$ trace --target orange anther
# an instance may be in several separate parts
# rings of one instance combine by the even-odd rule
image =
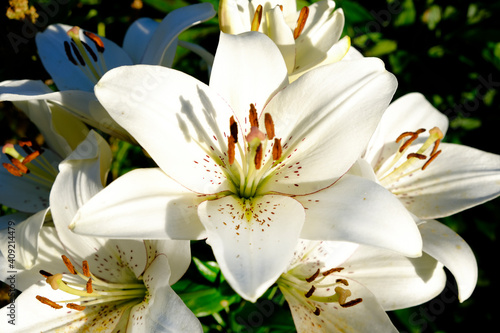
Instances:
[[[254,16],[252,20],[251,27],[251,31],[258,31],[259,29],[262,18],[262,14],[263,10],[262,5],[258,5],[258,6],[255,11]]]
[[[49,299],[42,296],[37,295],[36,298],[38,300],[42,303],[51,306],[53,308],[58,309],[62,308],[62,306],[50,300]]]
[[[309,13],[309,8],[306,6],[301,9],[298,20],[297,21],[297,25],[295,29],[293,35],[294,35],[294,39],[296,39],[299,37],[303,30]]]
[[[274,127],[274,123],[272,117],[269,113],[265,113],[265,126],[268,139],[271,140],[274,138],[275,134]]]
[[[77,273],[74,267],[69,259],[69,258],[64,255],[61,256],[64,263],[68,269],[71,274],[77,274]]]

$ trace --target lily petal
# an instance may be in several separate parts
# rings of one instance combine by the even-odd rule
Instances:
[[[478,269],[476,260],[474,254],[468,244],[457,234],[452,230],[440,222],[433,220],[428,220],[418,225],[424,241],[423,250],[436,259],[452,272],[457,282],[460,303],[464,301],[470,297],[476,285],[478,277]]]
[[[492,154],[473,148],[461,145],[444,143],[439,146],[442,152],[425,170],[417,172],[411,177],[405,177],[395,184],[391,190],[396,192],[403,191],[406,196],[400,197],[410,211],[422,219],[433,219],[448,216],[485,202],[500,195],[500,155]]]
[[[205,238],[204,229],[197,216],[197,205],[200,199],[194,194],[181,186],[167,176],[159,169],[137,169],[118,178],[97,194],[79,210],[70,226],[74,232],[87,235],[120,238],[133,238],[156,239],[160,238],[187,239],[200,239]],[[147,222],[138,219],[142,216],[147,216]],[[101,221],[108,221],[104,225]]]
[[[160,23],[150,18],[143,17],[136,20],[132,24],[127,30],[123,42],[123,48],[131,58],[134,64],[140,63],[142,57],[151,39],[153,34],[157,29]]]
[[[206,228],[208,237],[207,241],[212,247],[215,256],[228,283],[245,299],[255,302],[277,279],[284,271],[291,259],[303,224],[305,212],[302,206],[294,199],[282,196],[270,196],[256,197],[245,202],[232,196],[227,196],[221,199],[203,202],[199,206],[198,211],[201,221]]]
[[[314,192],[332,184],[346,172],[362,153],[395,91],[397,83],[393,75],[386,71],[382,62],[374,58],[366,58],[354,61],[343,61],[316,69],[305,74],[281,91],[269,102],[264,111],[270,113],[274,121],[276,135],[282,138],[283,158],[282,170],[273,175],[262,189],[262,194],[272,190],[277,192],[293,194],[305,194]],[[300,163],[300,178],[287,171],[287,167],[295,164]],[[330,89],[316,89],[319,81]],[[338,77],[344,78],[339,82]]]
[[[389,192],[383,187],[369,180],[356,176],[346,175],[332,187],[311,195],[294,197],[305,207],[307,212],[304,227],[301,234],[301,238],[316,240],[324,240],[347,241],[389,249],[411,257],[417,257],[421,255],[422,245],[421,237],[412,217],[401,203]]]

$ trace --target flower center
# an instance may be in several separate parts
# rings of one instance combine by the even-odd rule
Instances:
[[[25,177],[48,188],[51,187],[59,171],[42,155],[44,151],[35,141],[25,140],[18,141],[20,147],[21,147],[27,156],[24,156],[16,150],[15,146],[11,144],[7,144],[3,146],[2,151],[9,159],[11,163],[2,163],[3,166],[8,172],[17,177]]]
[[[75,26],[67,32],[68,36],[72,39],[70,42],[64,40],[64,49],[68,60],[76,66],[88,77],[90,81],[96,84],[102,76],[107,70],[103,54],[105,49],[104,44],[98,36],[88,31],[83,31],[83,34],[94,44],[97,54],[85,41],[81,40],[79,32],[80,28]]]
[[[349,284],[347,280],[340,278],[332,280],[330,275],[341,271],[345,268],[339,267],[327,270],[322,273],[319,268],[312,276],[308,277],[297,276],[293,274],[293,270],[283,274],[277,282],[279,287],[287,293],[299,300],[303,304],[310,308],[313,313],[318,317],[321,313],[321,309],[312,301],[320,303],[338,303],[341,307],[346,308],[354,306],[362,302],[362,298],[347,300],[352,294],[348,288]],[[304,296],[306,300],[304,303]]]
[[[39,272],[46,278],[46,282],[55,290],[61,290],[69,294],[77,296],[77,298],[63,301],[55,302],[43,296],[35,296],[39,301],[56,309],[64,308],[60,303],[66,304],[66,308],[82,311],[88,306],[112,302],[131,301],[139,303],[147,296],[148,292],[146,287],[143,282],[122,284],[114,283],[110,283],[100,279],[90,272],[89,266],[87,261],[83,261],[82,266],[82,273],[78,272],[67,257],[63,255],[62,258],[67,268],[74,278],[69,281],[63,280],[64,275],[60,273],[54,275],[42,270]]]
[[[228,158],[231,172],[229,176],[235,187],[235,193],[244,198],[250,198],[258,194],[258,187],[270,174],[270,170],[280,162],[282,155],[281,139],[275,137],[274,127],[274,123],[270,114],[266,112],[264,121],[266,134],[259,129],[257,113],[254,104],[250,104],[249,119],[251,127],[243,145],[238,140],[238,127],[234,117],[230,117],[230,131],[231,135],[228,138]],[[236,148],[238,149],[240,160],[236,160]]]
[[[293,32],[294,39],[297,39],[301,34],[305,26],[309,13],[309,8],[306,6],[300,10],[299,16],[297,20],[297,24]],[[262,5],[258,5],[255,11],[251,24],[251,31],[259,31],[260,26],[262,18],[263,9]],[[279,5],[282,12],[283,10],[283,6]]]
[[[429,136],[426,141],[422,144],[418,150],[407,154],[413,142],[417,139],[420,134],[425,132],[425,129],[420,129],[414,132],[404,132],[396,139],[396,143],[400,143],[400,146],[398,150],[391,161],[380,170],[375,171],[381,184],[386,187],[388,187],[395,182],[404,177],[411,175],[415,172],[421,170],[425,170],[431,162],[435,160],[442,151],[438,149],[441,139],[443,138],[443,134],[439,128],[435,127],[429,130]],[[403,159],[405,155],[407,159]]]

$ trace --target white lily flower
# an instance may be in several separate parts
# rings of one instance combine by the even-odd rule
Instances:
[[[335,10],[336,3],[331,0],[323,0],[304,7],[298,13],[296,0],[277,1],[273,0],[222,0],[219,4],[219,18],[221,31],[226,33],[235,34],[251,31],[257,31],[267,34],[278,46],[286,63],[291,83],[306,72],[319,66],[333,63],[341,60],[346,54],[350,47],[350,40],[348,36],[340,39],[344,24],[344,14],[342,9]]]
[[[177,36],[183,31],[190,27],[215,15],[212,5],[208,3],[202,3],[177,9],[167,15],[160,24],[145,24],[143,20],[132,25],[127,34],[123,49],[110,40],[81,29],[62,24],[51,25],[42,33],[37,34],[36,41],[41,60],[45,68],[51,76],[60,91],[53,92],[42,81],[26,80],[4,81],[0,83],[0,100],[14,102],[32,100],[46,100],[51,109],[57,108],[73,114],[88,124],[120,139],[135,143],[128,133],[111,118],[97,100],[93,92],[94,85],[106,71],[116,67],[133,64],[134,60],[148,64],[160,64],[171,66],[177,45]],[[129,50],[133,50],[133,54],[129,55]],[[137,59],[139,51],[142,56]]]
[[[232,287],[245,298],[254,301],[278,278],[291,258],[297,240],[301,234],[311,239],[339,239],[385,247],[414,256],[421,255],[421,239],[412,218],[398,200],[376,183],[354,176],[342,177],[361,154],[395,89],[396,81],[378,59],[364,59],[354,62],[339,62],[308,73],[288,86],[287,70],[280,52],[268,36],[252,32],[239,35],[229,35],[222,33],[209,86],[183,73],[163,67],[133,66],[116,69],[106,74],[96,87],[96,95],[116,121],[129,131],[161,168],[135,170],[117,179],[80,209],[71,226],[75,232],[89,235],[122,238],[129,237],[187,239],[201,239],[207,237],[225,277]],[[137,228],[137,217],[148,215],[148,221]]]
[[[378,128],[370,142],[357,170],[385,187],[401,200],[408,210],[421,219],[433,219],[448,216],[492,199],[500,195],[500,156],[462,145],[441,142],[448,127],[448,118],[434,108],[421,94],[413,93],[404,96],[392,103],[384,114]]]
[[[461,301],[469,297],[475,285],[475,280],[467,278],[473,275],[465,273],[476,268],[474,256],[465,242],[450,229],[435,221],[428,221],[419,226],[422,232],[424,244],[423,248],[424,254],[419,258],[408,258],[392,251],[344,242],[323,242],[300,240],[291,263],[286,272],[278,279],[277,283],[289,304],[296,327],[298,332],[337,332],[344,331],[367,332],[398,332],[385,312],[414,306],[430,300],[439,294],[445,288],[446,278],[441,258],[451,264],[452,272],[457,279]]]
[[[25,113],[36,125],[42,134],[49,148],[40,148],[35,141],[27,140],[21,140],[19,145],[8,144],[2,147],[0,175],[0,203],[20,211],[19,213],[2,217],[3,221],[0,225],[2,242],[0,242],[0,250],[5,256],[8,252],[6,237],[8,237],[9,226],[15,229],[16,236],[17,264],[28,269],[34,264],[37,256],[37,243],[39,230],[49,214],[49,196],[52,186],[57,175],[59,163],[85,139],[89,130],[82,122],[64,112],[57,110],[50,110],[45,101],[25,101],[18,102],[20,107]]]

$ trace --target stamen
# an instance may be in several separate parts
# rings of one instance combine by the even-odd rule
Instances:
[[[8,172],[17,177],[19,177],[23,176],[23,174],[19,169],[12,165],[7,163],[2,163],[2,165]]]
[[[38,300],[42,303],[50,306],[55,309],[61,309],[62,307],[62,306],[50,300],[49,299],[42,296],[37,295],[36,298]]]
[[[97,55],[95,53],[88,44],[83,41],[81,42],[83,46],[84,46],[86,50],[91,56],[95,63],[96,62],[98,61]]]
[[[273,156],[273,161],[275,161],[281,158],[282,154],[282,152],[281,139],[275,138],[275,139],[272,152]]]
[[[234,121],[234,116],[231,116],[230,121],[230,129],[231,137],[233,137],[234,143],[237,143],[238,141],[238,126],[235,120]]]
[[[323,276],[326,276],[330,274],[335,272],[339,272],[343,270],[345,268],[341,267],[338,267],[340,268],[333,268],[322,273]]]
[[[265,126],[268,139],[271,140],[274,138],[275,134],[274,127],[274,123],[272,117],[269,113],[265,113]]]
[[[31,153],[24,158],[22,163],[25,164],[26,164],[30,162],[40,155],[40,153],[39,151],[35,151]]]
[[[250,103],[249,118],[249,119],[251,127],[259,127],[258,121],[258,117],[256,109],[253,103],[251,105]]]
[[[321,311],[320,310],[317,306],[315,310],[313,313],[314,315],[319,316]]]
[[[413,158],[417,158],[421,160],[425,160],[427,157],[425,155],[417,153],[410,153],[409,155],[408,153],[407,159]]]
[[[342,283],[343,285],[348,286],[349,284],[347,280],[343,279],[337,279],[336,282],[338,283]]]
[[[68,308],[79,311],[82,311],[87,307],[83,306],[73,303],[69,303],[65,306]]]
[[[311,276],[310,277],[305,279],[306,281],[310,283],[311,282],[315,280],[318,276],[320,272],[320,271],[319,267],[316,272]]]
[[[354,306],[362,302],[362,298],[358,298],[353,300],[352,300],[346,303],[340,304],[343,308],[346,308]]]
[[[40,270],[39,273],[46,278],[48,278],[48,277],[52,276],[52,274],[44,270]]]
[[[91,294],[93,291],[92,283],[92,279],[90,277],[86,284],[86,289],[87,293]]]
[[[251,25],[251,31],[258,31],[259,29],[262,17],[262,11],[263,13],[262,5],[258,5],[254,14]]]
[[[231,135],[228,139],[228,156],[229,164],[231,165],[234,163],[235,159],[235,141],[233,136]]]
[[[309,8],[306,6],[301,9],[298,20],[297,21],[297,25],[295,29],[293,35],[294,35],[294,39],[296,39],[299,37],[303,30],[309,13]]]
[[[305,295],[306,298],[310,298],[313,294],[316,289],[316,287],[315,286],[311,286],[311,287],[307,293]]]
[[[104,44],[101,38],[93,33],[88,31],[85,31],[83,32],[86,37],[93,41],[96,48],[98,52],[103,53],[105,49]]]
[[[255,156],[254,160],[256,169],[260,169],[262,161],[263,153],[262,148],[262,144],[259,144],[257,147]]]
[[[87,277],[91,277],[90,269],[89,268],[88,261],[84,260],[82,263],[82,269],[83,275]]]
[[[16,159],[11,159],[11,161],[13,164],[21,173],[26,174],[30,171],[29,170],[23,163]],[[5,154],[8,156],[10,155]]]
[[[73,51],[81,66],[85,67],[86,64],[75,43],[72,40],[71,44],[70,44]]]
[[[440,150],[438,151],[432,155],[430,157],[428,161],[426,161],[426,163],[422,166],[422,170],[425,170],[428,166],[442,151]]]
[[[64,263],[68,269],[70,273],[76,275],[77,273],[74,267],[69,259],[64,255],[61,256]]]

